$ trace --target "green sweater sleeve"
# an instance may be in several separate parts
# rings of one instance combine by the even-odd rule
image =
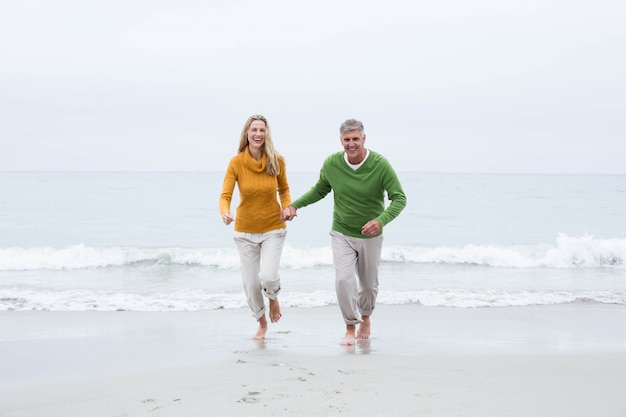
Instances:
[[[332,189],[332,188],[326,177],[325,171],[324,167],[322,167],[317,183],[312,187],[304,194],[296,200],[290,204],[297,209],[307,206],[319,201],[328,195]]]
[[[387,197],[390,201],[389,205],[377,218],[383,227],[395,219],[406,206],[406,196],[396,173],[387,160],[383,158],[386,166],[385,171],[382,177],[383,187],[386,191]]]

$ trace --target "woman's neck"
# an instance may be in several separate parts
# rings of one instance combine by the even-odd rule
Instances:
[[[263,153],[261,149],[259,148],[253,148],[249,147],[248,146],[250,155],[256,160],[259,161],[262,159],[262,155]]]

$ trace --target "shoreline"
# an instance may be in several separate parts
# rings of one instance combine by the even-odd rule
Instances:
[[[339,345],[344,329],[337,306],[306,309],[284,308],[281,322],[271,325],[264,344],[249,339],[256,329],[254,320],[243,309],[196,312],[0,312],[0,354],[3,364],[0,379],[0,416],[15,417],[42,415],[49,417],[79,417],[248,415],[261,416],[287,415],[300,416],[356,415],[433,416],[586,416],[621,417],[626,414],[626,308],[622,305],[575,304],[567,305],[470,309],[380,305],[373,316],[373,337],[348,348]]]

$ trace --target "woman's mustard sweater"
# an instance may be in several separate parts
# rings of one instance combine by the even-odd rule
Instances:
[[[290,192],[287,177],[284,158],[279,157],[280,173],[276,176],[271,176],[265,172],[267,160],[265,152],[260,161],[256,161],[250,154],[247,147],[244,151],[231,158],[224,177],[222,192],[220,196],[219,208],[222,215],[230,210],[234,187],[236,182],[239,190],[240,200],[236,212],[234,230],[239,232],[254,233],[264,233],[275,229],[286,228],[285,222],[280,219],[281,207],[286,207],[291,204]]]

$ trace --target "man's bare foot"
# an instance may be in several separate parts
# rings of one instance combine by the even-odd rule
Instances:
[[[371,333],[371,324],[369,316],[362,316],[362,323],[360,323],[358,331],[356,337],[358,339],[369,339],[369,337]]]
[[[351,346],[355,344],[355,330],[356,326],[354,325],[346,325],[346,333],[343,340],[340,343],[340,345],[345,346]]]
[[[278,299],[273,299],[275,300],[270,299],[269,302],[269,316],[272,323],[278,322],[282,316]]]
[[[267,319],[266,319],[265,315],[258,320],[259,326],[259,327],[256,333],[253,337],[252,339],[255,340],[264,340],[268,327]]]

